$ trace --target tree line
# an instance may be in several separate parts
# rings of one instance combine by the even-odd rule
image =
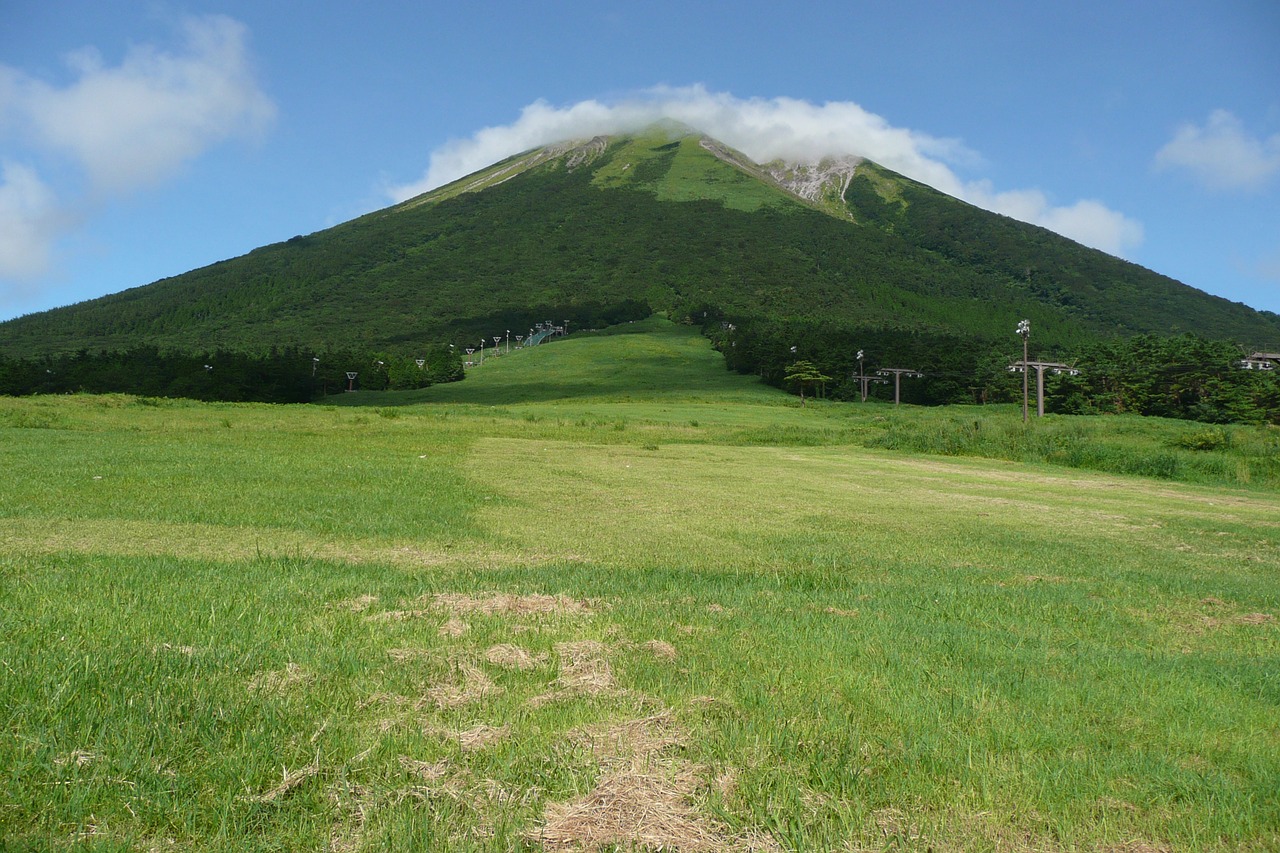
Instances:
[[[770,385],[797,391],[793,365],[807,361],[823,381],[804,381],[807,392],[835,400],[861,400],[863,376],[874,379],[866,385],[869,398],[893,400],[893,379],[875,376],[878,369],[899,368],[922,372],[924,377],[900,380],[900,401],[918,405],[1013,402],[1022,400],[1022,376],[1008,369],[1023,358],[1016,341],[1004,342],[946,332],[729,317],[704,304],[689,309],[690,320],[703,325],[704,332],[724,357],[727,368],[745,374],[755,374]],[[1127,338],[1082,342],[1031,356],[1070,364],[1077,372],[1046,375],[1045,412],[1067,414],[1129,413],[1219,423],[1280,423],[1280,371],[1241,370],[1242,349],[1235,343],[1186,334],[1167,336],[1146,334]]]
[[[260,354],[223,350],[201,353],[170,352],[148,345],[117,351],[81,352],[30,359],[0,357],[0,395],[18,396],[37,394],[84,393],[127,393],[152,397],[178,397],[208,401],[291,403],[310,402],[348,389],[405,390],[463,379],[463,363],[455,349],[443,344],[425,347],[418,356],[348,349],[319,352],[295,347],[273,348]]]

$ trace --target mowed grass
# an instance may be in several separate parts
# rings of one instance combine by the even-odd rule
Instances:
[[[119,850],[529,850],[1280,850],[1280,494],[1254,477],[1242,487],[1118,475],[1046,464],[1033,446],[1047,434],[1069,432],[1076,444],[1203,459],[1174,440],[1203,426],[1100,419],[1047,419],[1024,432],[1015,410],[931,411],[799,402],[728,372],[692,331],[654,322],[616,334],[575,337],[485,363],[462,383],[403,395],[345,394],[339,406],[277,407],[93,397],[0,400],[0,585],[0,848]],[[1024,438],[1003,460],[885,450],[885,437],[956,434],[976,430]],[[1239,429],[1220,450],[1261,471],[1268,432]],[[1211,476],[1184,461],[1172,474],[1192,480]]]

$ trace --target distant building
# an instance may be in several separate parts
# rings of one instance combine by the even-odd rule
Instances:
[[[1280,368],[1280,353],[1254,352],[1240,362],[1240,367],[1244,369],[1271,370]]]

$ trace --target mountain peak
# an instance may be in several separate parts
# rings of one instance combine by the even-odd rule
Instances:
[[[827,157],[814,161],[791,162],[776,160],[765,165],[764,170],[774,181],[799,197],[824,207],[826,203],[838,200],[842,206],[847,203],[846,192],[858,169],[865,159],[854,155],[847,155],[840,157]]]
[[[864,158],[855,155],[831,156],[805,161],[776,160],[761,165],[741,152],[691,126],[672,119],[664,119],[634,131],[564,140],[523,152],[459,180],[402,203],[397,209],[408,210],[423,204],[439,202],[464,193],[480,191],[494,187],[538,167],[559,167],[571,172],[595,163],[611,150],[617,162],[604,167],[593,179],[600,185],[635,184],[646,171],[628,172],[635,166],[665,155],[686,157],[700,149],[739,172],[793,198],[841,219],[852,219],[845,201],[848,188]],[[706,199],[718,199],[732,205],[715,179],[698,183]],[[690,164],[686,158],[686,167],[678,170],[685,181],[691,172],[705,172],[709,165]],[[693,198],[687,188],[668,198]],[[661,197],[672,188],[668,180],[658,191]],[[688,145],[685,155],[678,155],[677,149]],[[757,198],[751,208],[767,203]]]

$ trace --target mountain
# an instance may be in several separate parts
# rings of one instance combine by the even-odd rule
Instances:
[[[855,156],[810,163],[759,163],[688,128],[657,126],[636,134],[562,143],[512,157],[440,189],[340,225],[134,289],[0,324],[0,354],[31,355],[147,345],[186,352],[222,347],[256,352],[281,343],[317,349],[360,347],[407,351],[430,341],[466,343],[511,329],[517,335],[540,320],[569,320],[573,329],[633,318],[653,310],[688,316],[902,330],[994,341],[1008,339],[1018,319],[1030,317],[1039,344],[1059,347],[1116,336],[1189,331],[1257,346],[1280,341],[1280,318],[1216,297],[1034,226],[984,211]]]

